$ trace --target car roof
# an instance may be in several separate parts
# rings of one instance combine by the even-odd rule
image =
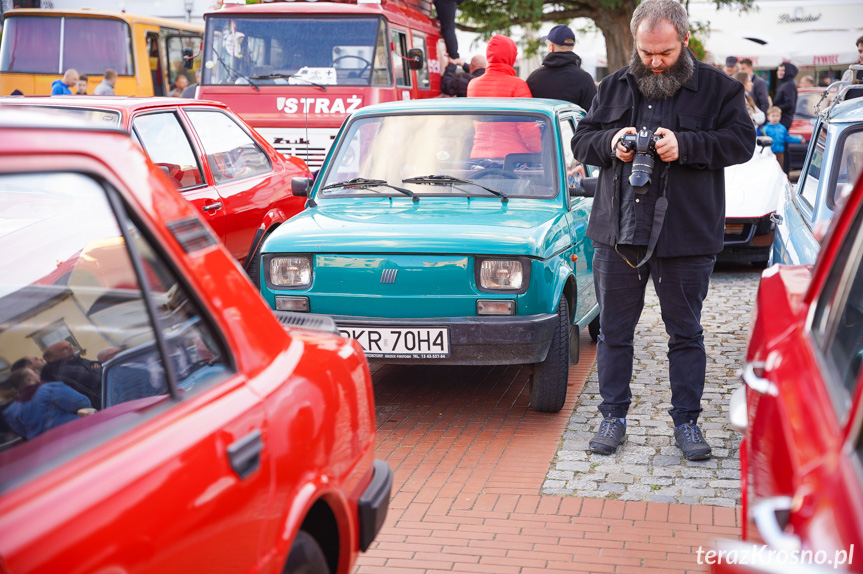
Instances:
[[[0,97],[0,105],[6,104],[10,105],[57,106],[64,106],[113,110],[125,113],[131,113],[141,110],[169,107],[182,107],[197,106],[216,107],[227,110],[228,106],[221,102],[185,98],[161,97],[109,96],[98,96],[88,95],[74,96],[6,96]]]
[[[847,123],[859,122],[863,122],[863,96],[857,98],[843,101],[834,105],[830,110],[828,121],[832,123],[839,122]]]
[[[580,106],[559,100],[535,98],[429,98],[424,99],[405,101],[397,101],[370,105],[363,108],[354,113],[354,117],[382,114],[444,112],[537,112],[549,114],[571,110],[581,110]]]
[[[15,108],[0,106],[0,131],[19,128],[42,129],[53,129],[87,131],[100,131],[120,133],[128,136],[127,132],[120,128],[85,119],[79,116],[64,113],[59,110],[42,110]],[[0,139],[8,141],[8,136]]]

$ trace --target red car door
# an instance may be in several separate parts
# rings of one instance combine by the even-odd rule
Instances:
[[[303,209],[304,199],[292,196],[290,189],[291,177],[305,174],[296,169],[271,148],[267,150],[231,117],[223,112],[186,109],[185,113],[202,146],[204,155],[211,171],[215,187],[223,205],[224,213],[224,233],[223,240],[229,251],[243,264],[261,226],[269,227],[274,221],[281,222]]]
[[[0,564],[6,573],[103,572],[249,572],[258,569],[262,535],[272,492],[272,473],[264,407],[236,366],[233,351],[191,286],[163,258],[171,250],[153,245],[132,208],[117,220],[117,197],[97,179],[77,172],[79,163],[65,173],[53,158],[48,169],[29,175],[1,175],[0,200],[18,190],[27,190],[27,210],[7,213],[11,218],[50,214],[57,241],[23,253],[32,264],[32,278],[1,265],[9,287],[0,293],[0,313],[7,320],[2,341],[4,349],[26,356],[39,354],[39,346],[53,347],[56,341],[76,350],[75,355],[41,367],[42,373],[52,372],[35,392],[59,392],[77,402],[70,414],[42,414],[32,392],[4,405],[4,440],[0,448]],[[59,278],[41,277],[39,269],[53,269],[57,261],[69,261],[72,269]],[[26,248],[32,226],[12,226],[15,236],[4,238]],[[97,387],[92,402],[71,386],[93,384]],[[100,269],[127,280],[107,282]],[[84,381],[76,378],[89,372],[97,375]],[[8,296],[27,292],[27,299]]]
[[[227,210],[212,180],[208,180],[202,164],[202,157],[193,136],[187,132],[176,108],[161,111],[140,113],[131,118],[130,128],[133,135],[140,143],[153,163],[161,167],[177,187],[184,198],[195,206],[220,238],[225,239]]]

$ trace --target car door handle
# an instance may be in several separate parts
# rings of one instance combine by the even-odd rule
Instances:
[[[796,552],[800,550],[801,546],[800,537],[784,532],[783,528],[779,523],[777,512],[788,513],[793,505],[793,498],[786,496],[778,496],[764,500],[753,507],[753,518],[759,533],[767,546],[778,551]]]
[[[260,454],[263,448],[263,443],[260,431],[256,429],[227,447],[227,453],[231,467],[240,479],[244,479],[256,471],[260,466]]]
[[[774,397],[778,396],[778,389],[775,384],[768,379],[762,377],[757,373],[763,373],[764,367],[764,363],[760,362],[751,362],[745,364],[741,374],[741,378],[746,385],[753,390],[761,394],[766,394]]]
[[[783,218],[781,214],[776,213],[772,213],[769,217],[770,221],[778,225],[782,223],[783,222]]]
[[[214,202],[214,203],[203,206],[203,211],[207,212],[214,211],[218,210],[222,208],[222,203],[220,202]]]

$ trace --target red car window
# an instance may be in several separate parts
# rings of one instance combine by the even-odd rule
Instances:
[[[0,264],[4,284],[0,288],[0,319],[5,327],[0,334],[0,348],[9,367],[0,378],[0,488],[53,466],[87,445],[97,444],[173,404],[172,397],[196,391],[226,378],[234,370],[224,347],[172,269],[168,267],[133,223],[116,217],[102,184],[84,175],[72,173],[0,175],[0,210],[4,215],[4,233],[0,238],[0,249],[9,255]]]
[[[272,167],[266,154],[250,136],[232,119],[223,113],[210,111],[196,111],[188,110],[187,114],[201,141],[211,166],[216,183],[270,172]]]
[[[140,115],[134,118],[132,125],[133,129],[151,160],[162,168],[181,190],[203,184],[203,176],[195,153],[179,119],[174,112],[162,112]]]

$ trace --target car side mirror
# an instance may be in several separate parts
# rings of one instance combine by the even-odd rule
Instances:
[[[182,53],[183,65],[184,69],[189,70],[193,68],[194,60],[194,55],[193,51],[191,47],[184,47]]]
[[[415,70],[422,70],[424,63],[424,55],[422,49],[415,48],[408,50],[407,54],[407,58],[410,62],[409,65],[410,69]]]
[[[298,197],[308,197],[309,190],[312,182],[311,178],[303,177],[293,177],[291,183],[291,187],[292,195]]]
[[[594,197],[598,182],[598,177],[585,177],[578,184],[569,187],[569,193],[570,197],[587,197],[591,198]]]
[[[773,140],[770,136],[761,135],[757,137],[757,145],[759,145],[763,151],[764,148],[772,146]]]

